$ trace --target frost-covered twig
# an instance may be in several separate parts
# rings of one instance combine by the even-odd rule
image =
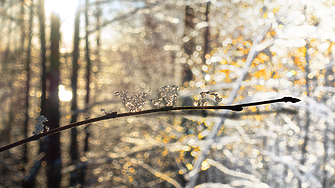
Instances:
[[[132,162],[136,163],[142,167],[150,172],[157,177],[158,177],[168,182],[173,185],[177,188],[182,188],[182,187],[178,182],[167,175],[160,172],[154,169],[148,165],[143,162],[143,161],[136,159],[132,159]]]
[[[0,152],[2,152],[15,147],[38,139],[47,136],[75,127],[82,125],[100,121],[110,119],[123,117],[140,115],[145,114],[149,114],[153,113],[170,111],[187,110],[200,110],[219,109],[223,110],[242,111],[243,107],[259,105],[275,103],[282,102],[290,102],[295,103],[300,101],[300,99],[291,97],[284,97],[280,99],[269,100],[257,102],[226,106],[196,106],[198,107],[193,106],[175,107],[171,106],[155,109],[147,110],[136,112],[132,112],[119,114],[116,112],[109,113],[103,116],[82,121],[74,123],[47,131],[44,131],[43,133],[35,135],[19,141],[0,148]]]
[[[247,179],[253,182],[251,183],[256,185],[253,187],[265,188],[269,188],[269,186],[267,184],[263,183],[257,178],[253,175],[248,174],[240,172],[237,172],[229,169],[222,165],[222,164],[215,161],[211,159],[207,159],[207,161],[210,165],[214,166],[221,171],[226,174],[233,176]]]
[[[204,183],[196,186],[198,187],[196,188],[210,188],[208,187],[213,188],[232,188],[229,184],[215,183]]]
[[[271,158],[273,161],[278,162],[285,165],[292,170],[292,171],[297,178],[303,182],[306,182],[307,180],[312,183],[315,187],[322,187],[322,186],[318,179],[310,173],[302,174],[301,172],[303,171],[298,167],[295,166],[299,164],[293,164],[292,160],[293,161],[295,161],[292,156],[277,156],[271,153],[266,151],[260,150],[261,153]]]

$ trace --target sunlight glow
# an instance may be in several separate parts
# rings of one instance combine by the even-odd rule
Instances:
[[[54,13],[59,15],[61,19],[65,19],[69,17],[74,16],[76,10],[78,5],[78,0],[46,0],[45,3],[45,7],[46,15],[50,15],[51,12],[55,12]]]
[[[62,101],[71,101],[72,97],[72,92],[64,89],[66,88],[62,85],[59,85],[59,99]]]

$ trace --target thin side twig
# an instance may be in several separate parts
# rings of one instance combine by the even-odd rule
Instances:
[[[0,153],[7,150],[18,146],[38,139],[47,136],[58,133],[65,130],[82,125],[96,122],[104,120],[123,117],[154,113],[161,112],[171,111],[184,110],[200,110],[219,109],[223,110],[242,111],[244,107],[260,105],[267,104],[282,102],[290,102],[295,103],[300,101],[300,99],[291,97],[284,97],[280,99],[269,100],[257,102],[241,104],[237,105],[221,106],[193,106],[175,107],[171,106],[154,109],[147,110],[136,112],[131,112],[118,114],[117,112],[108,113],[103,116],[82,121],[74,123],[61,127],[50,130],[37,135],[32,136],[27,138],[8,145],[0,148]]]

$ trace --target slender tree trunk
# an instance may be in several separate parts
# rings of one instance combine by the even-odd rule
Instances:
[[[30,79],[30,72],[31,54],[31,46],[33,22],[33,0],[31,0],[30,11],[29,26],[28,45],[27,53],[26,72],[27,76],[26,83],[26,90],[25,109],[25,115],[24,130],[25,138],[29,137],[28,136],[29,109],[29,95],[30,83],[29,85]],[[23,160],[26,164],[28,162],[27,155],[28,155],[28,151],[27,144],[25,144],[24,149],[24,153]]]
[[[2,35],[3,31],[4,23],[5,18],[1,16],[0,17],[0,36],[3,36]],[[2,37],[1,37],[0,38],[0,44],[3,44],[2,43]],[[3,69],[0,69],[0,74],[2,70]],[[1,2],[0,4],[1,6]],[[1,48],[1,45],[0,46]]]
[[[25,53],[25,44],[26,34],[25,29],[26,31],[25,24],[25,18],[24,20],[25,14],[25,2],[26,1],[22,0],[20,2],[20,18],[18,23],[20,28],[20,37],[19,48],[20,60],[24,61],[23,57],[24,58],[23,54]],[[23,127],[23,133],[26,139],[28,135],[27,130],[28,132],[28,123],[29,115],[28,117],[29,99],[29,82],[30,78],[29,71],[29,67],[30,53],[30,49],[28,49],[27,54],[27,62],[25,69],[27,73],[26,88],[26,95],[24,101],[25,99],[24,103],[22,100],[23,105],[25,102],[25,106],[22,108],[25,108],[26,112],[25,113],[25,119],[26,117]],[[28,148],[27,144],[25,144],[23,150],[23,156],[22,161],[26,163],[28,162]],[[32,12],[30,12],[30,21],[32,18]],[[29,33],[31,30],[30,25],[29,27]]]
[[[60,79],[59,72],[59,54],[60,32],[60,20],[58,16],[53,13],[51,15],[51,37],[50,35],[51,42],[50,51],[51,49],[50,58],[50,70],[47,75],[47,78],[50,84],[48,91],[49,95],[47,101],[47,109],[48,125],[51,129],[58,128],[60,119],[59,107],[59,103],[58,88]],[[62,165],[60,149],[60,134],[58,133],[53,135],[52,135],[47,138],[48,146],[48,151],[46,154],[48,155],[47,166],[48,171],[47,174],[47,185],[52,188],[56,188],[60,187],[61,175],[61,167]]]
[[[10,56],[11,52],[11,43],[12,45],[11,37],[12,31],[11,20],[7,19],[8,23],[7,37],[8,41],[7,40],[5,55],[4,54],[3,64],[6,68],[10,74],[4,73],[10,77],[9,81],[10,91],[10,95],[15,96],[14,94],[15,90],[14,89],[13,84],[15,80],[15,75],[13,69],[10,68],[11,58]],[[15,104],[16,97],[11,97],[11,99],[9,101],[9,117],[5,125],[7,125],[5,129],[1,134],[1,138],[7,138],[3,140],[6,142],[5,143],[10,141],[10,131],[14,121],[14,114],[15,114],[13,105]],[[9,6],[11,6],[12,2],[9,2]],[[11,15],[9,11],[8,15]]]
[[[89,0],[85,0],[85,37],[86,47],[85,45],[86,53],[86,60],[87,64],[86,69],[86,93],[87,91],[85,102],[87,104],[89,103],[90,91],[90,81],[91,69],[90,52],[89,46],[88,31],[89,22],[88,13]]]
[[[38,0],[38,10],[37,12],[40,25],[39,31],[40,31],[41,56],[42,62],[41,60],[42,72],[41,79],[42,87],[42,91],[41,102],[40,109],[41,107],[40,115],[47,115],[46,108],[46,55],[46,47],[45,30],[45,26],[44,5],[44,0]],[[30,174],[28,175],[23,179],[22,186],[27,187],[34,187],[34,181],[35,177],[38,173],[38,172],[41,167],[41,162],[46,160],[46,156],[40,160],[35,162],[34,165],[30,171]],[[46,153],[48,147],[46,142],[39,139],[40,143],[40,148],[39,153],[43,152],[44,150]],[[31,12],[32,10],[33,12],[33,7],[31,7]],[[28,45],[31,45],[31,41],[30,41]],[[31,37],[31,34],[28,36]],[[32,47],[28,47],[28,49],[30,48]],[[32,25],[32,21],[31,24],[29,25]],[[28,77],[27,80],[29,80]],[[28,70],[27,73],[28,75]]]
[[[25,105],[25,115],[24,130],[23,132],[26,138],[28,137],[28,133],[29,113],[29,103],[30,75],[31,54],[32,37],[33,29],[33,23],[34,11],[33,13],[34,4],[33,0],[31,0],[29,15],[29,25],[28,32],[29,30],[28,39],[27,53],[26,66],[25,68],[27,76],[26,78]],[[24,52],[25,35],[24,18],[24,6],[25,2],[21,0],[21,18],[20,22],[21,30],[21,51]],[[24,178],[22,182],[22,187],[34,187],[35,179],[35,174],[33,174],[32,178]],[[22,160],[26,163],[28,162],[28,148],[26,143],[24,146],[24,155]]]
[[[325,126],[326,124],[326,128],[324,132],[324,138],[323,142],[325,154],[324,153],[323,167],[322,171],[323,177],[322,183],[324,188],[328,187],[327,174],[326,166],[328,162],[328,143],[329,137],[328,139],[330,129],[328,121],[326,121]],[[333,79],[334,73],[332,67],[334,66],[330,66],[326,68],[325,73],[325,86],[332,87],[334,87],[334,77]],[[330,93],[326,93],[322,101],[325,105],[327,102],[332,96]],[[330,52],[331,63],[334,62],[333,54],[331,53]]]
[[[25,35],[25,25],[24,21],[25,11],[24,6],[25,8],[25,0],[21,0],[20,18],[19,24],[20,26],[21,31],[20,36],[20,45],[21,45],[20,49],[21,53],[24,52]]]
[[[87,0],[85,2],[85,37],[86,47],[85,45],[86,53],[86,59],[87,63],[86,70],[86,94],[85,103],[86,107],[89,104],[90,100],[90,88],[91,78],[90,80],[91,74],[91,65],[90,58],[89,54],[90,54],[89,44],[88,35],[89,37],[88,29],[89,21],[87,11],[88,13],[88,9],[89,1]],[[99,3],[97,3],[96,11],[96,22],[97,34],[96,39],[97,45],[95,54],[96,56],[96,61],[99,65],[100,61],[100,34],[100,30],[98,30],[100,26],[100,21],[101,9]],[[89,145],[88,141],[90,133],[90,124],[85,127],[85,132],[86,134],[85,139],[84,152],[90,151],[89,150]],[[89,118],[89,113],[85,114],[86,118]]]
[[[85,40],[86,46],[85,44],[86,56],[86,88],[85,107],[86,105],[86,108],[90,101],[90,88],[91,78],[90,80],[91,74],[91,69],[90,52],[88,34],[89,19],[88,15],[89,1],[87,0],[85,0]],[[88,140],[90,132],[89,130],[89,126],[88,124],[85,128],[85,134],[86,132],[84,148],[84,152],[87,152],[88,150]],[[83,186],[85,182],[85,178],[86,168],[82,168],[81,170],[80,181],[81,185]],[[88,111],[85,115],[85,117],[87,120],[90,116],[89,112]],[[99,22],[100,16],[99,18],[99,15],[97,21],[99,25]],[[99,7],[97,11],[101,11],[99,9]],[[100,32],[98,30],[98,36]]]
[[[47,114],[46,109],[46,105],[47,101],[46,96],[47,91],[46,82],[46,56],[46,44],[45,25],[45,11],[44,4],[45,0],[38,0],[38,11],[39,27],[40,37],[41,57],[41,65],[42,69],[41,80],[41,92],[40,115],[45,115]],[[46,146],[43,139],[43,141],[40,140],[40,150],[39,152],[45,151],[46,147]]]
[[[324,153],[325,151],[323,158],[323,163],[322,176],[323,174],[322,179],[322,184],[323,188],[327,188],[328,187],[327,184],[327,173],[326,166],[328,162],[328,140],[329,124],[327,121],[325,124],[326,128],[324,132],[324,141],[323,139]]]
[[[13,84],[15,80],[15,75],[13,69],[12,70],[10,66],[11,60],[10,61],[11,48],[12,44],[11,43],[12,25],[10,19],[3,18],[2,22],[4,26],[8,28],[7,31],[6,35],[8,40],[7,41],[6,48],[3,59],[2,63],[3,69],[3,75],[8,76],[8,94],[14,96],[13,94],[15,91],[13,87]],[[10,143],[12,126],[14,121],[15,113],[14,108],[15,110],[15,106],[14,106],[16,98],[14,97],[10,97],[6,105],[7,106],[8,106],[8,118],[4,124],[5,126],[3,131],[1,132],[0,137],[0,142],[4,145],[9,142]],[[5,178],[9,177],[5,175],[6,174],[11,173],[9,168],[2,168],[1,170],[1,174],[4,174],[4,177]],[[9,1],[7,6],[11,6],[14,2]],[[8,11],[8,15],[11,15],[11,11],[10,8]],[[8,156],[4,156],[4,159],[9,158],[11,158]]]
[[[80,22],[80,13],[79,6],[80,8],[80,3],[78,3],[77,11],[76,12],[75,21],[74,26],[75,24],[74,33],[74,45],[72,55],[73,55],[72,72],[71,84],[73,97],[71,102],[71,110],[72,112],[76,110],[77,110],[77,90],[78,76],[78,72],[79,48],[79,44],[80,40],[79,36]],[[71,131],[71,144],[70,151],[72,163],[73,164],[77,162],[79,158],[78,150],[77,135],[77,128],[72,128]],[[78,182],[78,175],[77,171],[72,171],[71,174],[70,182],[70,186],[75,186]],[[72,123],[76,122],[78,114],[76,113],[72,115],[71,122]]]
[[[41,83],[42,87],[41,104],[41,109],[40,113],[41,115],[46,114],[46,45],[45,26],[45,19],[44,0],[38,0],[38,15],[40,27],[39,30],[40,34],[41,54],[41,64],[42,68]]]
[[[195,26],[193,20],[195,16],[193,14],[194,10],[188,5],[186,5],[185,12],[185,26],[184,37],[189,37],[190,30],[195,28],[193,27]],[[186,62],[184,65],[183,63],[182,78],[182,84],[183,84],[192,80],[192,73],[190,68],[188,64]],[[184,43],[184,50],[188,57],[187,56],[187,60],[193,54],[194,48],[194,41],[193,39],[189,39],[188,41]]]
[[[32,38],[33,28],[33,6],[34,8],[33,0],[31,0],[30,9],[29,27],[28,42],[27,53],[26,72],[27,76],[26,81],[26,90],[25,109],[25,115],[24,130],[25,138],[29,137],[28,136],[28,132],[29,114],[29,102],[30,76],[31,53]],[[29,181],[23,181],[23,187],[34,187],[35,179],[36,178],[30,178]],[[28,148],[26,143],[24,146],[24,155],[23,160],[26,164],[28,161]]]
[[[302,152],[301,150],[302,156],[300,162],[301,165],[304,166],[306,161],[306,160],[305,156],[307,152],[306,148],[308,143],[309,136],[308,138],[310,122],[310,113],[308,108],[307,108],[305,116],[306,120],[304,130],[305,135],[304,136],[304,141],[302,147]],[[310,65],[309,60],[310,62],[310,57],[308,54],[309,46],[310,48],[308,39],[306,39],[306,46],[305,44],[306,51],[305,58],[306,62],[305,69],[306,91],[307,98],[310,94],[309,81],[310,80],[308,76],[310,73]],[[302,187],[302,182],[299,180],[298,184],[300,188]],[[304,8],[304,13],[306,17],[306,5]],[[308,103],[307,105],[309,106]]]
[[[205,15],[206,17],[206,21],[208,25],[206,28],[204,36],[204,50],[203,54],[204,52],[202,59],[202,63],[205,64],[206,62],[206,56],[209,52],[209,45],[210,35],[209,18],[209,8],[211,3],[209,2],[207,2],[206,5],[206,11]]]
[[[306,119],[304,130],[305,135],[304,136],[304,140],[301,153],[302,153],[302,157],[300,162],[302,166],[304,166],[306,161],[306,157],[304,156],[308,153],[307,152],[306,148],[308,144],[309,138],[308,133],[309,135],[310,117],[310,113],[307,107],[306,113],[304,118]],[[306,74],[305,78],[306,82],[306,90],[307,96],[310,96],[310,92],[309,83],[310,80],[308,76],[310,73],[310,66],[309,68],[310,62],[310,57],[308,53],[309,47],[309,43],[310,42],[306,41],[306,56],[305,54],[306,63],[305,70]],[[299,181],[299,187],[302,187],[302,182]]]
[[[306,147],[308,144],[309,137],[308,137],[310,122],[310,114],[309,110],[306,110],[306,114],[305,116],[306,120],[305,129],[304,142],[302,148],[302,153],[301,164],[304,165],[306,161],[305,155],[307,152]],[[308,54],[309,44],[310,43],[306,42],[306,54],[305,58],[306,60],[306,64],[305,68],[306,74],[305,78],[306,82],[306,91],[308,97],[310,95],[309,82],[310,80],[308,76],[310,74],[310,70],[309,65],[310,58]]]

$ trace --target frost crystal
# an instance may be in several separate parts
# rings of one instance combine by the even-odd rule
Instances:
[[[124,91],[116,92],[114,94],[115,98],[120,97],[124,100],[123,101],[124,106],[128,107],[131,112],[137,112],[141,111],[141,109],[145,103],[147,101],[143,98],[148,94],[144,92],[139,92],[137,93],[133,92],[130,98],[127,97],[128,93],[128,91],[122,90]]]
[[[101,108],[101,112],[104,112],[106,116],[107,115],[112,115],[112,114],[116,115],[118,113],[115,111],[111,112],[107,112],[105,109]]]
[[[198,100],[194,100],[196,101],[192,104],[195,106],[206,106],[207,104],[208,103],[204,100],[202,99],[204,98],[202,98]]]
[[[174,85],[170,86],[168,85],[161,87],[158,91],[159,95],[159,99],[157,101],[153,99],[149,100],[158,108],[159,108],[161,103],[164,101],[165,101],[165,106],[172,106],[176,103],[177,97],[177,92],[179,89],[179,87]]]
[[[43,123],[43,122],[47,122],[48,121],[47,118],[42,115],[40,116],[35,119],[38,122],[35,125],[35,132],[34,130],[32,134],[35,136],[39,134],[44,132],[44,130],[49,131],[49,127],[45,126]]]
[[[202,92],[200,93],[201,97],[199,100],[194,100],[196,101],[192,104],[195,106],[206,106],[207,104],[207,102],[203,99],[207,96],[205,95],[211,95],[215,97],[216,104],[217,103],[222,101],[222,98],[218,97],[220,96],[214,92],[208,91],[206,92]]]

